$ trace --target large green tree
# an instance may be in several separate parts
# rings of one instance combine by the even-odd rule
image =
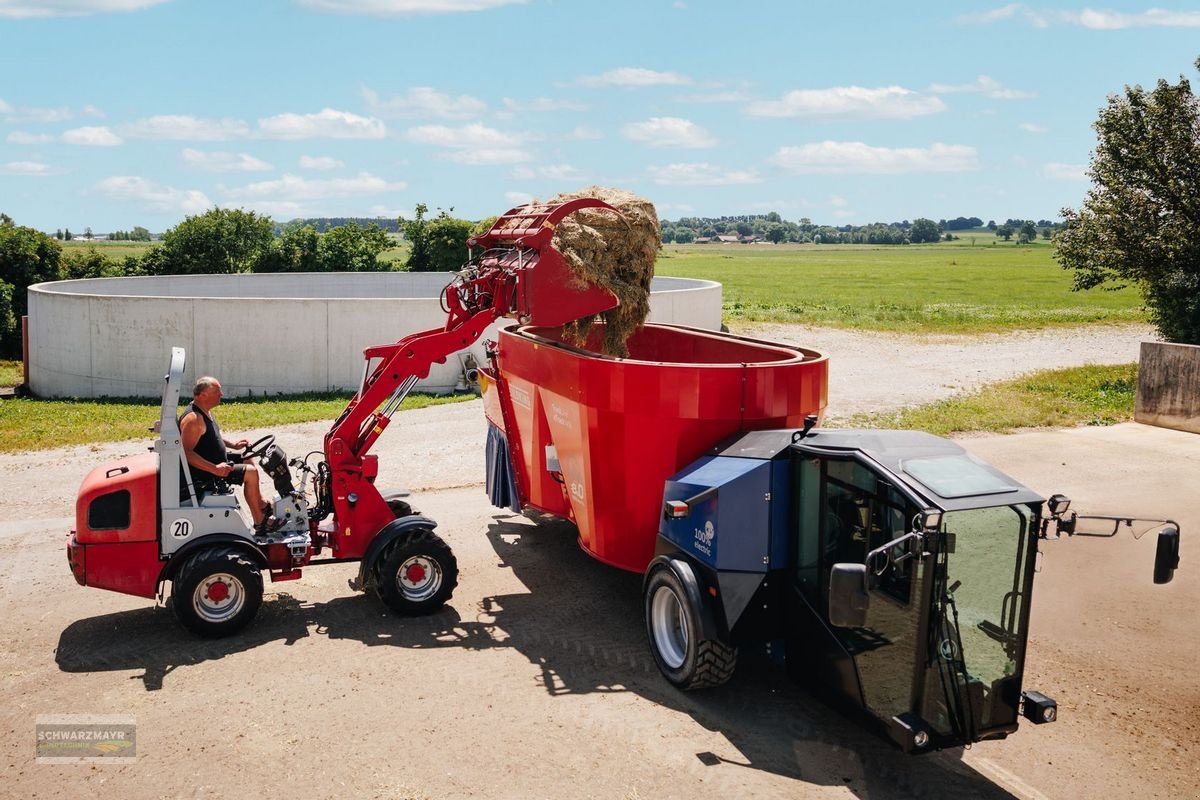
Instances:
[[[1200,99],[1194,94],[1186,77],[1175,84],[1160,79],[1152,90],[1126,86],[1123,94],[1110,96],[1094,126],[1099,139],[1088,171],[1093,183],[1079,210],[1063,209],[1064,226],[1055,236],[1056,255],[1063,267],[1074,271],[1074,288],[1138,285],[1160,336],[1169,341],[1200,345]]]
[[[269,255],[274,241],[273,224],[269,217],[243,210],[215,208],[202,214],[190,216],[173,228],[165,232],[156,257],[149,260],[161,274],[182,274],[207,273],[230,274],[252,270],[259,259]]]
[[[17,225],[8,217],[0,223],[0,352],[11,356],[20,351],[19,320],[27,311],[27,286],[41,282],[56,280],[60,277],[61,259],[61,247],[47,235],[32,228]]]
[[[438,215],[431,220],[425,218],[429,208],[424,204],[417,204],[414,220],[399,219],[400,228],[412,247],[406,264],[409,270],[416,272],[451,272],[459,270],[467,260],[467,240],[472,234],[474,226],[470,221],[453,217],[445,210],[440,210]]]

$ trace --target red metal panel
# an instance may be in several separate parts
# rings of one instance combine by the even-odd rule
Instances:
[[[575,520],[582,548],[601,561],[639,573],[652,558],[664,481],[724,438],[740,430],[801,426],[806,415],[824,412],[828,361],[818,353],[683,327],[648,324],[629,339],[630,359],[617,359],[598,355],[599,328],[583,349],[561,344],[555,330],[525,328],[500,332],[499,382],[513,391],[513,430],[507,431],[510,439],[519,438],[525,456],[514,464],[519,483],[529,486],[529,505]],[[562,484],[547,483],[543,447],[554,444],[562,472]]]
[[[158,537],[158,455],[151,453],[145,453],[100,466],[92,470],[85,478],[77,495],[76,512],[76,528],[78,541],[83,544],[127,542],[156,542]],[[93,530],[89,526],[89,508],[93,500],[120,489],[130,491],[130,523],[128,528]]]
[[[153,599],[156,594],[158,579],[163,566],[158,557],[158,547],[155,541],[138,542],[106,543],[84,545],[85,551],[86,585]]]

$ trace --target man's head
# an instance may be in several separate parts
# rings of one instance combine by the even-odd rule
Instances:
[[[198,379],[195,384],[193,390],[194,401],[203,409],[208,410],[219,404],[223,395],[221,384],[215,377],[205,376]]]

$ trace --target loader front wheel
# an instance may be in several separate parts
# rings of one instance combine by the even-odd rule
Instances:
[[[440,609],[450,598],[457,584],[458,576],[457,561],[449,546],[428,528],[417,528],[404,532],[381,556],[375,580],[376,591],[381,600],[395,612],[409,616],[430,614]]]
[[[716,640],[704,639],[701,614],[706,613],[694,603],[679,579],[670,568],[656,569],[647,582],[644,597],[645,624],[652,652],[661,672],[676,687],[687,690],[717,686],[726,682],[735,671],[737,649]]]
[[[255,616],[261,604],[263,592],[262,576],[256,564],[243,553],[231,547],[211,547],[189,556],[173,578],[171,603],[177,617],[183,625],[196,634],[208,638],[217,638],[232,635],[246,626]]]

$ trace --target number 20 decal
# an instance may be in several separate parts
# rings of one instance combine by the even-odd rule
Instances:
[[[170,530],[173,537],[179,539],[187,538],[191,533],[192,526],[190,520],[186,519],[176,519],[171,524]]]

